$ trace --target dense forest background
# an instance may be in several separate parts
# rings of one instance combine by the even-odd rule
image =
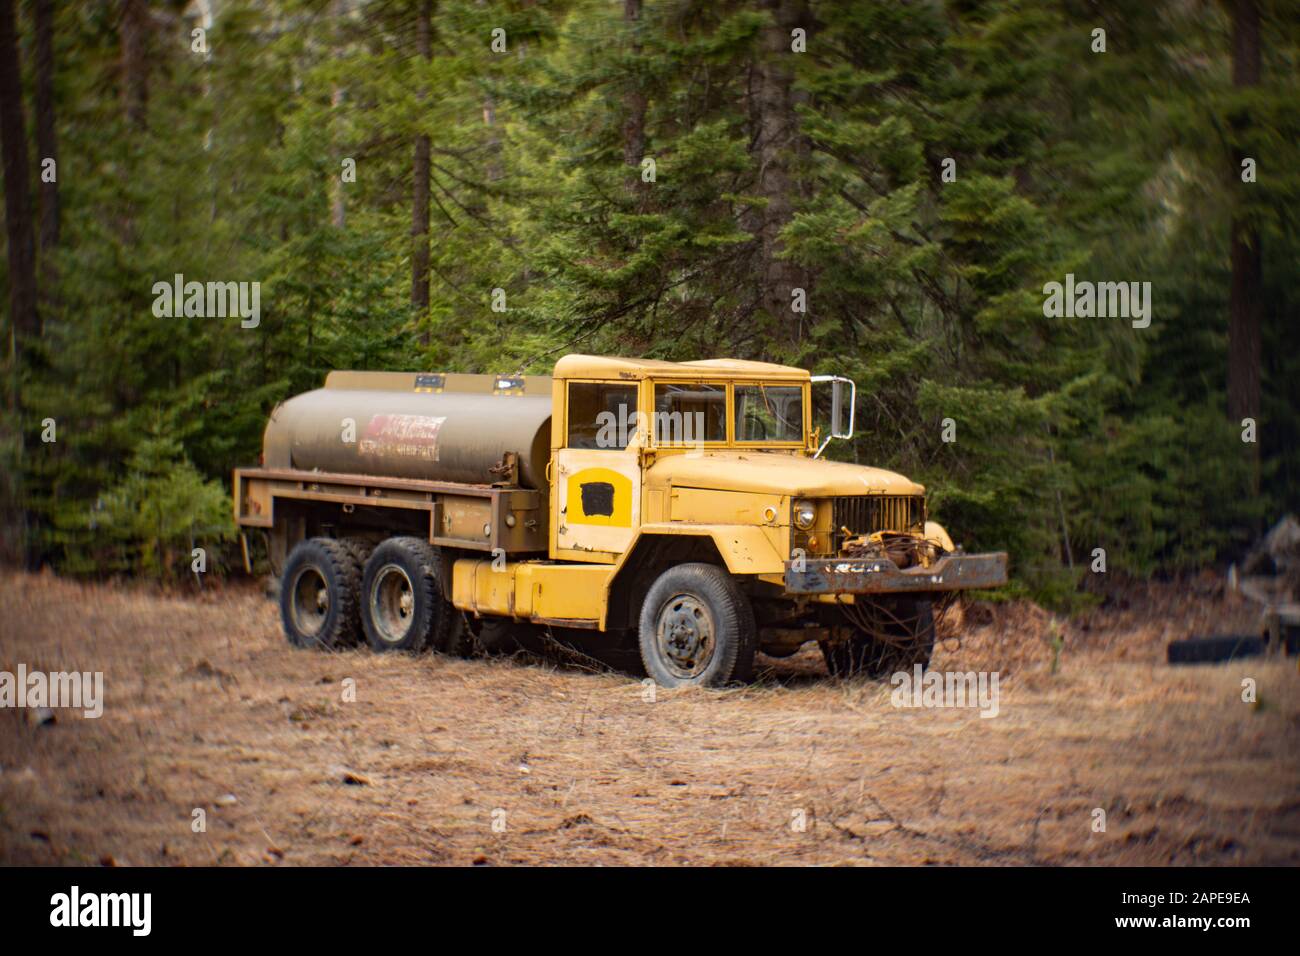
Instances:
[[[214,569],[234,557],[227,492],[231,467],[256,461],[266,414],[277,399],[318,385],[329,368],[539,372],[568,350],[665,358],[755,357],[851,376],[859,385],[858,438],[830,454],[898,469],[930,486],[932,511],[967,547],[1011,550],[1018,587],[1052,603],[1069,603],[1105,549],[1108,573],[1175,573],[1232,557],[1274,517],[1300,506],[1300,252],[1296,216],[1300,194],[1300,16],[1293,0],[580,0],[500,3],[487,0],[0,0],[0,131],[3,135],[5,353],[0,496],[7,557],[72,573],[187,573],[195,543],[208,547]],[[1044,284],[1077,279],[1151,283],[1151,319],[1044,317]],[[260,283],[260,324],[245,329],[238,317],[156,317],[154,283],[184,280]]]

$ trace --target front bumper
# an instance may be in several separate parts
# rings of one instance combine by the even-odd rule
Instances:
[[[1007,554],[999,552],[982,554],[948,554],[930,566],[900,569],[888,558],[855,559],[851,558],[808,559],[785,563],[785,589],[791,594],[827,594],[832,593],[875,594],[884,593],[950,591],[999,587],[1007,583]]]

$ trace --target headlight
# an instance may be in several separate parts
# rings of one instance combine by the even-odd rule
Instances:
[[[805,500],[796,500],[793,506],[793,520],[796,527],[801,530],[807,531],[813,527],[816,516],[816,510],[813,502]]]

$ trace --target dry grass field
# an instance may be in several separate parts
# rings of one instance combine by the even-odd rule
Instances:
[[[1026,604],[951,616],[946,626],[966,635],[936,652],[937,669],[1001,671],[1000,713],[984,720],[975,709],[895,709],[888,683],[832,681],[815,650],[764,665],[755,685],[727,691],[658,691],[653,702],[637,677],[548,658],[477,660],[295,651],[283,641],[275,605],[251,585],[180,597],[120,586],[85,586],[46,575],[0,575],[0,669],[104,671],[106,709],[99,720],[60,710],[54,723],[37,724],[26,711],[0,709],[0,863],[97,865],[585,864],[1300,864],[1300,680],[1295,658],[1180,669],[1164,664],[1164,641],[1249,622],[1249,610],[1192,585],[1145,589],[1066,625],[1056,674],[1046,613]],[[1241,701],[1244,677],[1257,681],[1258,701]],[[1094,832],[1095,809],[1105,811],[1105,832]],[[195,833],[195,810],[203,810],[207,828]]]

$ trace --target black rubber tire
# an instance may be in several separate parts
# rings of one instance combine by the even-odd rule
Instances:
[[[356,645],[359,633],[359,600],[361,571],[352,552],[337,540],[317,537],[298,542],[286,561],[278,597],[283,628],[290,643],[295,647],[333,650]],[[307,593],[315,579],[318,595],[323,591],[324,613],[317,622],[310,620],[315,615]]]
[[[1220,663],[1264,654],[1267,648],[1266,638],[1253,635],[1219,635],[1207,637],[1195,637],[1170,642],[1167,646],[1167,663],[1172,664]]]
[[[508,655],[520,649],[515,630],[519,625],[511,619],[494,617],[478,618],[456,609],[445,643],[439,650],[447,655],[463,658],[482,656]]]
[[[905,600],[899,602],[894,612],[901,622],[888,627],[891,636],[902,639],[910,638],[911,642],[904,647],[857,632],[845,639],[822,643],[821,648],[828,670],[832,676],[848,678],[862,676],[878,679],[900,671],[911,671],[917,663],[928,668],[935,641],[935,629],[932,604],[929,600]]]
[[[367,641],[376,652],[403,651],[417,653],[427,648],[444,647],[454,616],[459,614],[445,598],[440,587],[441,558],[438,550],[422,538],[402,536],[390,538],[380,543],[367,560],[361,586],[361,621]],[[409,596],[410,607],[403,612],[393,607],[388,598],[396,592]]]
[[[359,569],[364,569],[365,565],[375,546],[373,542],[363,538],[355,537],[346,537],[338,539],[341,544],[350,551]]]
[[[357,618],[354,638],[348,646],[360,646],[366,643],[366,640],[361,620],[361,583],[366,563],[375,546],[374,542],[359,537],[344,537],[336,540],[351,554],[358,570],[357,587]]]
[[[443,643],[432,649],[449,656],[463,658],[474,657],[477,649],[472,629],[466,613],[453,608],[452,617]]]
[[[514,653],[521,649],[517,633],[520,624],[510,619],[495,617],[474,617],[467,612],[458,612],[456,620],[450,629],[445,653],[466,658],[478,656],[502,656]]]
[[[649,590],[642,605],[639,630],[640,655],[647,674],[664,687],[695,686],[716,687],[745,682],[751,678],[757,642],[754,615],[748,598],[725,569],[706,563],[686,563],[669,568],[660,575]],[[699,611],[707,614],[712,647],[702,666],[686,668],[675,662],[659,638],[659,622],[665,614],[682,613],[681,604],[673,605],[674,600],[689,597]]]

